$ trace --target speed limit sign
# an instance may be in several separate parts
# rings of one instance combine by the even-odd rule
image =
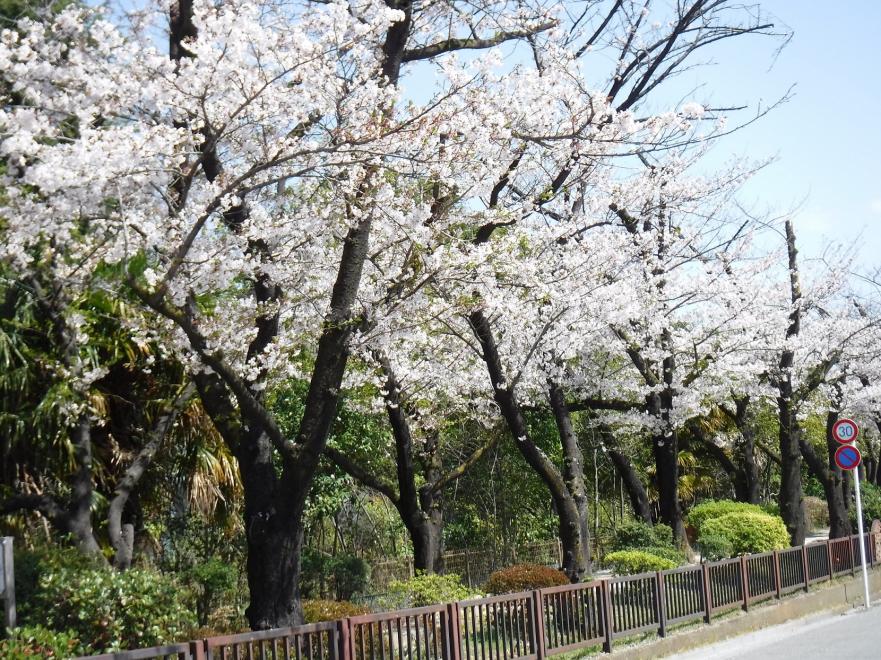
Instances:
[[[842,444],[849,444],[855,441],[859,433],[858,425],[852,419],[842,418],[835,422],[832,428],[832,434],[835,440]]]

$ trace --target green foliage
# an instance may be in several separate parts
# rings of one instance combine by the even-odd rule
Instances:
[[[305,597],[315,597],[320,595],[322,581],[325,580],[331,584],[338,601],[345,601],[351,599],[354,595],[365,591],[369,575],[369,566],[362,558],[347,554],[339,554],[335,556],[330,556],[306,547],[303,553],[301,561],[301,590]]]
[[[619,550],[606,555],[604,561],[616,575],[627,575],[655,571],[668,570],[676,567],[676,563],[670,560],[642,550]]]
[[[7,638],[0,641],[0,656],[6,660],[34,660],[44,658],[57,658],[62,659],[72,657],[87,652],[82,646],[74,633],[70,631],[58,632],[39,626],[14,628]]]
[[[684,552],[677,548],[670,546],[646,546],[641,548],[630,548],[628,549],[640,550],[663,558],[673,562],[677,565],[683,565],[686,561],[686,557]]]
[[[642,521],[634,520],[627,520],[616,527],[613,541],[611,545],[612,550],[641,549],[651,546],[660,547],[673,547],[672,529],[664,524],[650,525]]]
[[[770,502],[766,502],[760,505],[761,510],[765,513],[775,516],[780,516],[780,510],[779,503],[775,501]]]
[[[815,530],[830,527],[828,504],[825,499],[813,496],[804,496],[804,502],[807,526],[809,530]]]
[[[304,600],[302,603],[304,618],[307,623],[314,623],[339,620],[347,617],[365,614],[369,612],[368,608],[346,601],[339,601],[316,599]]]
[[[491,594],[500,594],[524,591],[569,584],[569,580],[565,574],[560,571],[550,567],[536,564],[518,564],[492,572],[485,586],[485,590]]]
[[[237,580],[237,571],[235,567],[217,558],[213,558],[204,562],[197,564],[190,569],[188,573],[190,580],[194,585],[197,621],[199,626],[206,626],[211,612],[218,606],[221,598],[235,587]]]
[[[764,513],[761,507],[757,505],[729,500],[707,500],[697,505],[690,510],[687,517],[688,524],[694,529],[698,536],[700,536],[704,523],[708,520],[715,519],[728,514],[738,512]]]
[[[698,543],[708,536],[722,537],[729,541],[735,554],[757,553],[786,548],[789,544],[789,535],[782,519],[761,512],[757,513],[748,511],[737,511],[706,520],[701,527]]]
[[[463,600],[476,595],[474,591],[462,584],[460,576],[453,574],[443,575],[422,573],[405,581],[393,581],[389,586],[389,592],[380,604],[385,609],[400,609],[410,607],[417,607]]]
[[[868,531],[869,527],[874,519],[881,519],[881,488],[864,480],[860,483],[861,493],[861,500],[863,512],[863,522],[865,527],[864,531]],[[849,509],[849,515],[854,533],[857,533],[857,522],[856,507],[854,503]]]
[[[155,572],[135,569],[122,573],[101,567],[88,567],[65,565],[53,567],[50,562],[40,571],[36,586],[27,605],[27,617],[33,623],[38,622],[56,630],[69,630],[87,645],[88,649],[95,652],[156,645],[184,638],[189,634],[195,622],[192,613],[184,604],[186,595],[172,579]]]
[[[707,561],[716,561],[730,557],[734,554],[732,542],[725,536],[706,533],[701,536],[698,545],[698,549],[703,559]]]

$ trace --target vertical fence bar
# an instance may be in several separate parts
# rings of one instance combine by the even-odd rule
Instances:
[[[854,536],[851,536],[849,540],[850,553],[851,557],[851,570],[852,576],[856,574],[855,561],[856,559],[854,551]]]
[[[339,621],[339,642],[338,647],[335,651],[337,660],[351,660],[351,651],[350,642],[351,624],[349,618],[345,618]]]
[[[809,589],[810,577],[808,557],[807,547],[802,544],[801,549],[802,565],[803,569],[804,585],[804,590],[807,592]]]
[[[705,610],[704,618],[705,622],[709,624],[711,622],[712,614],[712,598],[710,584],[708,564],[704,562],[701,564],[702,586]]]
[[[190,653],[193,660],[206,660],[206,649],[204,640],[199,640],[190,642]]]
[[[543,599],[541,589],[532,591],[530,600],[532,611],[532,617],[534,628],[534,651],[537,658],[541,659],[546,657],[546,646],[545,637],[544,614]]]
[[[454,602],[447,605],[446,613],[447,623],[447,637],[449,652],[449,660],[461,660],[461,641],[460,618],[460,612],[458,603]]]
[[[782,579],[780,566],[779,551],[774,549],[773,554],[773,562],[776,597],[779,601],[781,597]]]
[[[611,653],[613,645],[613,626],[612,607],[610,587],[610,580],[601,580],[603,626],[605,635],[603,646],[604,652]]]
[[[833,562],[832,558],[831,545],[829,539],[825,541],[828,570],[828,577],[831,582],[833,575]]]
[[[667,617],[666,604],[666,588],[664,575],[661,570],[656,573],[656,603],[658,618],[658,635],[661,637],[666,637],[666,621]]]
[[[740,571],[742,587],[742,595],[743,603],[742,607],[744,611],[748,611],[749,607],[749,599],[750,593],[749,589],[748,572],[749,570],[745,555],[740,555]]]

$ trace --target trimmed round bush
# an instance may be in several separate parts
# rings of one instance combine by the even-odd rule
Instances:
[[[307,623],[314,623],[337,620],[352,616],[356,616],[369,613],[369,608],[347,601],[338,601],[318,599],[304,600],[302,603],[304,618]]]
[[[701,533],[704,522],[711,519],[715,519],[731,513],[742,513],[746,512],[755,513],[765,513],[761,507],[757,505],[729,500],[707,500],[693,507],[689,512],[687,518],[688,523],[694,530],[698,537]]]
[[[734,553],[732,542],[727,537],[723,536],[705,533],[700,538],[698,546],[702,559],[709,561],[716,561],[731,557]]]
[[[551,567],[534,564],[518,564],[492,572],[485,586],[485,590],[491,594],[501,594],[524,591],[569,584],[569,580],[564,573]]]
[[[639,550],[668,560],[673,562],[677,565],[683,565],[686,561],[686,557],[684,552],[676,548],[669,546],[647,546],[640,548],[628,548],[631,550]]]
[[[653,526],[639,520],[626,520],[616,527],[613,540],[611,546],[612,550],[635,549],[643,549],[649,547],[672,547],[673,539],[672,528],[667,525],[660,523]]]
[[[768,514],[746,511],[729,513],[722,516],[706,520],[702,525],[698,543],[707,537],[722,537],[728,541],[734,554],[760,553],[778,549],[783,549],[789,546],[789,535],[782,519]]]
[[[412,607],[419,607],[467,599],[477,594],[462,583],[459,575],[453,574],[440,575],[436,574],[421,573],[405,581],[394,581],[389,585],[388,594],[380,603],[384,609],[398,609]]]
[[[605,564],[611,567],[614,574],[621,575],[628,575],[654,571],[668,570],[677,567],[676,562],[642,550],[621,550],[607,554],[604,559]]]

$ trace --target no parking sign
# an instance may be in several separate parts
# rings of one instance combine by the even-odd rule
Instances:
[[[856,447],[849,445],[845,445],[837,449],[834,455],[834,459],[839,468],[843,470],[853,470],[858,467],[861,461],[861,454]]]

